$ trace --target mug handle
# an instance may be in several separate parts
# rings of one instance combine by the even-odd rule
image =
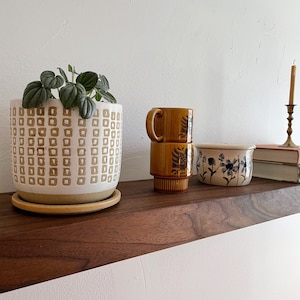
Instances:
[[[154,126],[154,122],[156,115],[162,115],[162,110],[158,108],[154,108],[148,112],[146,119],[146,125],[147,133],[151,140],[155,141],[160,142],[163,140],[163,136],[157,136],[155,132]]]

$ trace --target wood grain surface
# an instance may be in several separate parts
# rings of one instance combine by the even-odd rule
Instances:
[[[300,212],[300,186],[296,184],[254,178],[249,186],[239,187],[223,187],[200,184],[194,176],[190,180],[189,190],[185,193],[171,194],[157,193],[153,191],[153,180],[125,182],[119,184],[118,188],[122,194],[121,202],[113,207],[96,213],[74,216],[49,216],[25,212],[15,208],[11,204],[11,194],[0,194],[0,292],[7,291],[82,271],[188,242],[252,225]]]

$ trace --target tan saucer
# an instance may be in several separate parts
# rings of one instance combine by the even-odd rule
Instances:
[[[18,193],[14,193],[12,197],[12,204],[16,207],[23,210],[36,213],[47,214],[65,215],[80,214],[95,212],[112,206],[116,204],[120,201],[121,197],[121,193],[117,188],[110,197],[106,199],[94,202],[83,204],[74,204],[52,205],[33,203],[24,200],[19,197]]]

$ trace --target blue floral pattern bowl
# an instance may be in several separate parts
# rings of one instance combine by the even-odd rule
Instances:
[[[195,146],[197,150],[197,156],[196,165],[198,180],[203,183],[214,185],[227,186],[243,186],[249,184],[252,178],[253,164],[253,153],[256,145],[245,145],[213,144],[197,144]]]

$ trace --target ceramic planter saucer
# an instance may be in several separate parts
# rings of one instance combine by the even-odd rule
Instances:
[[[32,203],[24,200],[20,198],[17,192],[13,194],[12,199],[12,204],[16,207],[23,210],[31,212],[44,214],[63,215],[81,214],[95,212],[112,206],[116,204],[120,201],[121,197],[121,193],[117,188],[110,197],[104,200],[83,204],[58,205],[52,205]]]

